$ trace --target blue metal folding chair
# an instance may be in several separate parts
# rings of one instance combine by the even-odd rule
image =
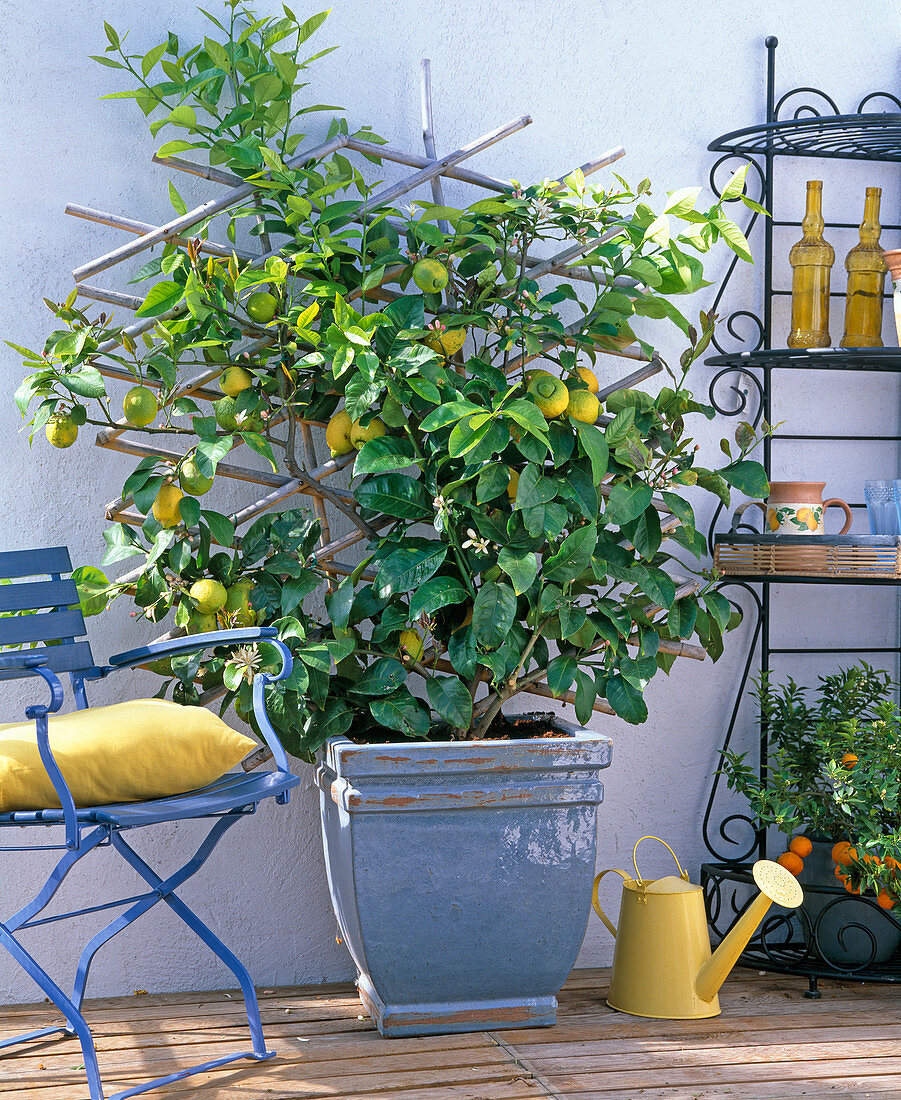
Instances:
[[[85,629],[74,581],[62,577],[72,569],[66,547],[0,553],[0,578],[18,581],[0,586],[0,611],[23,613],[0,618],[0,680],[40,676],[50,688],[51,703],[29,706],[24,713],[35,722],[39,753],[63,808],[0,813],[0,830],[59,824],[65,831],[64,843],[33,843],[0,848],[4,851],[59,850],[64,854],[33,900],[0,925],[0,943],[60,1010],[66,1022],[0,1042],[0,1049],[57,1034],[79,1038],[91,1100],[105,1100],[93,1038],[81,1009],[91,962],[99,947],[162,901],[234,972],[244,996],[253,1048],[226,1056],[117,1092],[107,1100],[121,1100],[243,1058],[263,1060],[274,1056],[265,1046],[256,994],[247,969],[174,891],[200,870],[226,832],[267,797],[284,804],[299,779],[290,772],[286,754],[265,712],[264,687],[291,674],[292,654],[271,628],[252,628],[210,632],[141,647],[112,657],[108,665],[95,666]],[[192,653],[216,646],[249,643],[264,639],[279,650],[283,663],[279,675],[257,674],[253,686],[253,706],[258,727],[273,756],[275,768],[270,772],[230,774],[200,790],[147,802],[78,808],[52,755],[48,735],[48,715],[61,709],[65,693],[58,675],[68,673],[77,708],[89,707],[84,684],[159,658]],[[146,892],[72,912],[41,917],[71,869],[89,852],[102,846],[112,846],[150,887]],[[26,929],[124,905],[124,911],[89,940],[78,961],[72,994],[68,997],[20,942],[18,934]],[[129,831],[158,823],[197,818],[211,819],[212,827],[195,854],[175,873],[162,878],[135,851],[124,837]],[[21,581],[47,575],[49,580]]]

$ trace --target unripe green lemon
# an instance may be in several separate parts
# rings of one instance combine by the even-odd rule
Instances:
[[[176,526],[181,522],[180,503],[184,495],[179,487],[170,482],[165,482],[160,488],[152,505],[152,514],[162,527],[168,528]]]
[[[239,626],[250,626],[254,624],[255,614],[250,605],[250,594],[254,587],[253,580],[245,577],[240,579],[233,585],[226,590],[226,599],[224,607],[230,618]]]
[[[226,395],[233,398],[238,396],[238,394],[251,387],[253,382],[253,375],[243,367],[238,365],[230,365],[224,371],[219,380],[220,387]]]
[[[132,426],[142,427],[149,425],[157,416],[159,408],[155,394],[147,386],[137,385],[128,391],[123,400],[123,410],[125,418]]]
[[[448,271],[438,260],[426,258],[417,262],[413,268],[412,277],[416,286],[425,293],[436,293],[440,291],[447,285],[449,278]]]
[[[260,324],[265,324],[269,322],[275,317],[278,306],[278,300],[273,294],[263,291],[257,291],[248,298],[245,304],[245,308],[248,315],[252,320]]]
[[[199,613],[195,611],[190,615],[187,626],[187,630],[189,634],[205,633],[217,630],[218,624],[215,614],[209,614]]]
[[[225,606],[227,595],[225,587],[219,582],[213,579],[206,578],[194,582],[189,589],[189,594],[197,603],[197,611],[203,614],[213,614]]]
[[[237,423],[235,411],[235,398],[227,396],[213,403],[214,416],[217,423],[223,430],[231,432],[237,430]]]
[[[45,430],[46,437],[51,445],[59,449],[65,449],[73,445],[77,438],[78,432],[78,427],[66,414],[53,414],[48,420]]]
[[[188,458],[180,465],[178,476],[180,485],[184,492],[196,496],[202,496],[211,488],[214,479],[202,474],[193,458]]]
[[[326,441],[332,455],[336,457],[350,453],[354,448],[350,435],[353,423],[346,410],[342,409],[333,414],[326,427]]]
[[[541,376],[535,379],[529,384],[528,389],[540,411],[548,418],[558,417],[564,413],[569,402],[569,391],[561,380],[551,376],[545,377]]]
[[[600,403],[594,394],[586,390],[575,390],[570,393],[568,403],[565,411],[568,416],[577,421],[592,424],[596,422],[600,412]]]
[[[358,449],[371,440],[386,435],[386,426],[380,418],[374,417],[365,427],[361,426],[359,420],[353,421],[350,431],[350,441],[353,447]]]

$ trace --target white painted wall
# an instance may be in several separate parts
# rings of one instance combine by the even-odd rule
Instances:
[[[394,144],[420,150],[418,59],[432,57],[438,150],[452,149],[526,111],[535,125],[481,155],[472,166],[524,181],[562,173],[620,141],[629,154],[617,167],[632,182],[650,175],[659,201],[667,189],[705,183],[712,159],[706,142],[726,130],[764,120],[764,36],[779,35],[778,87],[823,86],[847,112],[872,88],[897,89],[899,16],[894,0],[807,3],[597,0],[593,3],[503,0],[488,7],[478,0],[383,0],[378,4],[337,0],[318,43],[342,46],[314,69],[315,100],[344,104],[352,124],[370,123]],[[128,101],[99,101],[100,94],[129,86],[86,58],[106,46],[100,20],[107,19],[144,52],[172,28],[186,41],[204,32],[204,19],[185,3],[86,0],[77,6],[46,0],[23,6],[0,0],[0,121],[5,142],[0,181],[0,336],[35,347],[49,328],[40,297],[63,298],[71,288],[70,269],[121,242],[118,233],[64,216],[69,201],[153,221],[167,216],[166,173],[149,163],[154,146],[138,110]],[[319,846],[316,797],[306,782],[286,810],[271,805],[231,835],[186,895],[246,957],[259,983],[335,980],[351,976],[350,960],[336,941]],[[727,655],[717,667],[687,661],[648,690],[651,719],[638,730],[598,717],[597,725],[617,743],[601,814],[599,865],[624,865],[635,837],[655,831],[669,840],[694,872],[704,857],[699,825],[721,734],[730,711],[744,640],[733,634]],[[68,542],[76,564],[100,560],[103,503],[118,495],[127,459],[91,447],[88,432],[70,452],[54,452],[41,440],[30,451],[11,398],[21,374],[18,356],[3,349],[0,422],[4,447],[0,549]],[[198,943],[181,952],[181,933],[165,915],[154,915],[113,942],[96,963],[93,993],[216,987],[227,979]],[[787,387],[793,431],[896,431],[897,389],[892,385],[847,375],[827,391],[821,378],[797,378]],[[809,590],[776,594],[781,624],[801,644],[844,630],[857,641],[891,636],[896,626],[877,590],[833,590],[820,599]],[[901,457],[891,445],[878,452],[838,445],[827,452],[786,451],[782,475],[828,480],[830,491],[860,502],[863,476],[894,476]],[[898,176],[886,168],[846,163],[824,167],[826,216],[857,221],[866,184],[882,183],[884,221],[898,220]],[[6,856],[1,878],[4,915],[26,900],[45,857]],[[90,624],[98,657],[136,643],[148,633],[129,622],[124,605]],[[133,890],[108,854],[74,882],[69,898],[90,905],[107,889]],[[174,865],[176,842],[187,847],[197,830],[178,824],[144,840],[142,850],[164,867]],[[778,198],[797,214],[805,179],[821,170],[800,160],[783,168]],[[36,990],[0,956],[0,1001],[32,1000]],[[55,960],[54,973],[69,979],[61,960],[76,931],[35,935],[36,951]],[[590,965],[609,961],[607,935],[593,917],[579,963]],[[727,309],[760,308],[754,274],[746,273],[727,300]],[[207,198],[209,189],[182,176],[177,183],[187,198]],[[27,694],[10,691],[6,715],[18,714]],[[702,365],[695,376],[696,391],[704,393],[712,371]],[[122,686],[95,691],[95,702],[117,699]],[[840,263],[854,236],[834,240]],[[727,257],[719,256],[709,271],[714,280],[723,273]],[[777,254],[786,255],[793,232],[777,238]],[[699,293],[696,308],[709,307],[714,288]],[[97,281],[121,288],[125,277],[112,274]],[[449,198],[464,201],[472,192],[449,187]],[[662,349],[675,360],[680,349],[674,341]],[[648,872],[667,867],[652,855]],[[720,435],[699,433],[708,445]]]

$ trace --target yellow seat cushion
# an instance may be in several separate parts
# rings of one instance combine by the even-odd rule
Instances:
[[[143,699],[49,717],[50,747],[78,806],[100,806],[112,803],[144,801],[189,792],[217,780],[257,747],[257,742],[235,731],[209,710],[158,699]],[[0,727],[0,812],[60,807],[60,802],[39,756],[34,721]]]

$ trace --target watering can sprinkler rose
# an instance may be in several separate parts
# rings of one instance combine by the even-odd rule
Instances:
[[[616,941],[613,968],[607,1004],[614,1009],[638,1016],[662,1019],[700,1019],[720,1015],[718,991],[773,902],[786,908],[797,908],[803,900],[803,891],[792,874],[774,861],[760,860],[753,865],[753,878],[760,891],[716,949],[711,953],[702,887],[690,883],[673,850],[659,838],[647,836],[637,841],[632,852],[635,877],[613,867],[595,877],[592,905]],[[647,839],[659,840],[673,855],[680,873],[655,880],[643,880],[637,868],[636,855],[638,844]],[[620,874],[624,881],[618,926],[614,926],[601,909],[597,890],[606,873]]]

